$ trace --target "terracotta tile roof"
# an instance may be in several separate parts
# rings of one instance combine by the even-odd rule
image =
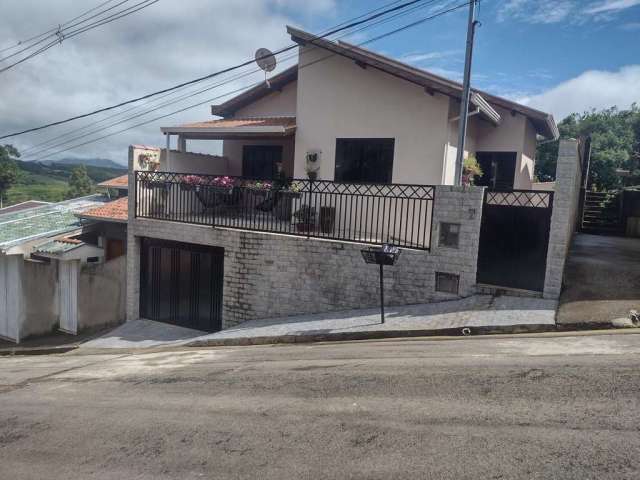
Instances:
[[[128,216],[128,197],[123,197],[92,209],[86,210],[79,214],[78,215],[79,217],[93,220],[104,221],[108,221],[122,223],[126,223]]]
[[[291,128],[296,126],[296,117],[292,116],[281,116],[277,117],[263,117],[241,118],[224,119],[191,123],[180,125],[184,128],[227,128],[250,127],[278,127]]]
[[[119,177],[116,177],[105,181],[98,184],[98,186],[117,189],[128,189],[128,175],[125,174]]]

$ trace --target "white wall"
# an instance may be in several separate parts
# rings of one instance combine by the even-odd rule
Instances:
[[[299,70],[298,85],[297,127],[295,150],[295,177],[305,177],[305,153],[312,149],[322,149],[322,156],[319,179],[334,180],[336,138],[395,138],[394,164],[392,182],[399,183],[441,184],[444,150],[448,134],[448,97],[441,95],[430,96],[420,87],[371,68],[362,69],[352,61],[340,56],[334,56],[315,63],[310,62],[327,57],[327,51],[311,47],[301,47],[301,55],[308,66]]]
[[[210,155],[206,154],[171,150],[168,162],[165,148],[160,152],[160,170],[181,173],[209,174],[214,175],[224,175],[233,174],[228,159],[224,156]]]
[[[510,111],[494,106],[502,118],[501,123],[497,128],[488,122],[478,121],[476,133],[476,152],[517,152],[516,170],[514,182],[514,188],[521,189],[531,189],[533,174],[536,145],[536,133],[530,121],[524,116],[517,112],[514,116]]]
[[[18,341],[20,336],[19,327],[24,318],[24,305],[22,291],[21,273],[22,261],[22,255],[5,255],[0,252],[0,336],[11,340]]]
[[[281,91],[275,90],[270,94],[265,96],[251,104],[244,107],[237,111],[234,116],[236,118],[270,116],[296,116],[297,94],[297,82],[293,81],[283,87]]]

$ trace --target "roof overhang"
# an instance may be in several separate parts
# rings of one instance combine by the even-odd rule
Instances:
[[[161,127],[162,133],[170,135],[175,134],[187,139],[224,139],[233,138],[237,139],[246,138],[285,137],[295,134],[296,128],[296,119],[292,116],[283,116],[279,117],[258,117],[238,118],[215,120],[188,124],[172,127]]]
[[[361,66],[368,66],[421,86],[430,94],[439,93],[453,98],[460,99],[462,95],[462,84],[417,68],[371,51],[342,41],[332,42],[287,25],[287,31],[295,42],[302,46],[312,45],[353,60]],[[556,139],[560,136],[553,116],[521,104],[474,89],[473,93],[477,94],[481,100],[475,106],[490,120],[495,123],[497,121],[495,115],[495,106],[503,108],[511,112],[516,112],[525,116],[532,122],[538,134],[550,139]]]
[[[287,128],[282,126],[276,126],[256,127],[244,126],[243,127],[211,128],[170,127],[162,127],[161,130],[163,134],[177,134],[188,138],[192,136],[201,136],[205,135],[210,139],[212,134],[217,134],[226,136],[233,135],[256,136],[286,136],[295,133],[295,127],[291,128]]]
[[[221,104],[211,106],[211,111],[212,115],[226,117],[232,116],[240,109],[252,103],[265,96],[275,92],[280,91],[288,84],[296,80],[298,76],[298,65],[296,64],[286,69],[270,78],[268,83],[265,82],[246,91]]]

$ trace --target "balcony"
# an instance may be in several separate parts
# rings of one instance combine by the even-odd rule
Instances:
[[[427,185],[338,183],[325,180],[291,179],[276,181],[229,176],[201,175],[167,172],[135,171],[135,217],[218,227],[371,244],[391,243],[406,248],[429,250],[431,238],[431,221],[435,188]]]

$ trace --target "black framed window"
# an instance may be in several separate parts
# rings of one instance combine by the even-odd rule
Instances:
[[[273,179],[277,172],[276,164],[282,161],[282,146],[278,145],[245,145],[243,148],[243,154],[242,173],[245,177],[261,179]]]
[[[392,176],[395,138],[337,138],[336,142],[335,165],[335,181],[340,182],[371,183],[391,183]]]

